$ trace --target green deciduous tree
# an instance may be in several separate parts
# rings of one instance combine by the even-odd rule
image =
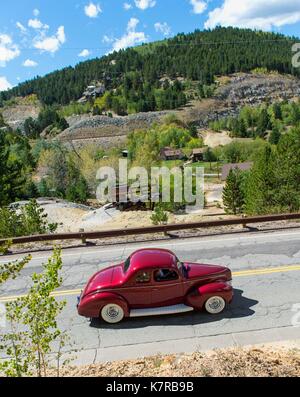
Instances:
[[[59,274],[62,268],[61,254],[59,249],[55,249],[53,255],[43,266],[43,272],[40,274],[33,273],[32,278],[32,285],[27,295],[7,304],[6,307],[7,311],[6,316],[11,331],[1,336],[0,347],[7,357],[0,362],[0,371],[4,372],[7,376],[16,377],[35,375],[40,377],[47,375],[49,369],[53,364],[53,357],[60,356],[60,347],[67,342],[68,335],[59,329],[57,319],[66,305],[66,301],[59,301],[51,294],[62,285],[62,279]]]
[[[210,163],[210,171],[212,168],[212,162],[216,161],[217,159],[212,149],[210,148],[209,148],[205,151],[204,155],[204,159],[205,161]]]
[[[3,264],[0,264],[0,285],[5,282],[9,279],[15,279],[20,271],[29,263],[31,259],[31,258],[30,254],[24,258],[20,260],[14,261],[16,262],[11,262]],[[5,247],[6,250],[8,248],[6,247]],[[4,248],[3,247],[0,247],[0,248]]]

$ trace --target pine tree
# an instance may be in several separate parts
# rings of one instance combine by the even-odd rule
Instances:
[[[291,108],[291,120],[293,125],[297,125],[300,121],[300,111],[299,107],[296,103],[292,103]]]
[[[291,130],[288,134],[283,135],[277,147],[276,163],[275,168],[275,173],[277,181],[276,185],[275,196],[276,202],[280,212],[297,212],[300,208],[300,167],[299,163],[300,155],[300,128]]]
[[[263,108],[260,113],[258,118],[257,125],[257,129],[256,131],[257,135],[263,138],[265,135],[270,126],[270,119],[267,108]]]
[[[86,181],[84,177],[82,176],[80,171],[72,159],[69,159],[67,166],[67,183],[65,195],[67,200],[75,202],[85,202],[88,196],[88,186]]]
[[[243,212],[245,202],[243,182],[243,172],[237,168],[235,169],[231,169],[227,178],[225,186],[223,190],[223,202],[226,213],[237,215]]]
[[[275,195],[276,189],[280,188],[277,183],[275,172],[275,155],[270,146],[267,146],[258,156],[251,170],[246,182],[245,195],[245,209],[247,214],[252,215],[258,215],[276,212],[276,202]]]
[[[244,119],[241,118],[239,121],[239,136],[243,138],[246,138],[247,136],[247,129],[246,124],[244,120]]]
[[[269,139],[269,143],[274,144],[272,145],[277,145],[281,137],[281,134],[278,127],[276,126],[274,126],[270,135]]]
[[[0,188],[0,205],[6,205],[23,195],[25,181],[30,171],[30,161],[26,146],[27,144],[26,137],[24,139],[17,134],[9,130],[8,132],[0,131]],[[12,152],[14,156],[11,156]]]
[[[7,126],[6,125],[4,121],[3,115],[0,113],[0,128],[3,127]]]
[[[273,106],[273,110],[274,116],[276,120],[282,120],[282,112],[281,107],[279,103],[275,103]]]

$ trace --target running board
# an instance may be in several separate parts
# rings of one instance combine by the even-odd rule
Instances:
[[[163,315],[174,314],[183,313],[187,312],[194,311],[194,308],[183,304],[178,304],[180,305],[176,305],[163,307],[152,308],[136,309],[130,311],[130,317],[139,317],[150,316]]]

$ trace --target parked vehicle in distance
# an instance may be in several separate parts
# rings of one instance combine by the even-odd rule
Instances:
[[[220,314],[225,309],[226,305],[231,303],[233,297],[232,278],[231,272],[228,268],[221,266],[182,262],[171,251],[162,249],[140,249],[129,256],[125,262],[105,269],[95,274],[89,281],[78,300],[78,314],[90,318],[102,318],[105,322],[113,324],[118,323],[127,317],[138,317],[181,313],[195,310],[199,311],[204,309],[211,314]]]

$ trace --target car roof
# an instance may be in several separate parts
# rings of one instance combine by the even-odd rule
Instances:
[[[155,268],[176,267],[176,257],[174,253],[168,250],[162,249],[141,249],[134,252],[130,257],[130,272],[141,270],[148,268]]]

